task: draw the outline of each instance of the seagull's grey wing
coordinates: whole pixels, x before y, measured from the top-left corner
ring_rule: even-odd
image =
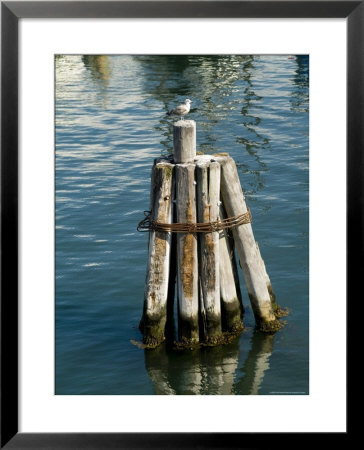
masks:
[[[187,107],[184,105],[180,105],[178,106],[172,111],[176,114],[182,114],[186,112],[187,111]]]

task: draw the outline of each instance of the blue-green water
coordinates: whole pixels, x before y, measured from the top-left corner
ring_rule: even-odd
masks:
[[[308,56],[90,56],[68,55],[55,58],[56,84],[56,394],[308,394],[308,306],[308,207],[309,170],[308,149]],[[253,229],[279,304],[291,310],[284,328],[272,336],[254,331],[254,318],[241,274],[246,331],[228,345],[178,353],[163,345],[155,350],[143,350],[132,344],[131,340],[141,340],[138,324],[141,317],[147,256],[147,233],[137,233],[136,228],[149,204],[150,172],[154,157],[172,152],[172,120],[165,112],[186,97],[193,101],[189,118],[197,122],[197,150],[209,153],[227,151],[236,161],[242,186],[253,215]]]

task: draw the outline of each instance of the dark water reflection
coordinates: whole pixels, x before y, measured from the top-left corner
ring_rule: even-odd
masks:
[[[273,351],[274,335],[266,335],[259,332],[254,332],[251,341],[251,347],[242,368],[239,368],[240,353],[239,348],[239,337],[228,345],[215,348],[204,348],[192,351],[170,353],[165,344],[154,350],[145,350],[145,366],[149,376],[153,383],[154,393],[158,395],[233,395],[237,394],[252,395],[258,394],[264,379],[265,372],[270,369],[269,360]]]
[[[308,96],[309,64],[307,56],[204,55],[152,56],[56,55],[56,394],[270,394],[283,391],[308,393]],[[235,159],[246,198],[253,214],[253,228],[279,303],[292,309],[286,327],[273,337],[254,332],[254,317],[248,303],[244,282],[240,271],[240,282],[246,311],[244,319],[247,331],[229,345],[179,353],[164,345],[152,351],[142,350],[129,342],[141,340],[138,324],[142,311],[148,236],[136,232],[136,227],[149,205],[150,172],[153,158],[172,152],[172,118],[165,114],[171,107],[186,98],[193,100],[189,117],[197,122],[197,150],[209,153],[227,151]]]
[[[300,55],[295,56],[297,65],[297,69],[295,70],[295,74],[293,78],[294,88],[292,93],[291,100],[292,109],[298,112],[308,112],[309,105],[308,104],[307,87],[309,83],[309,60],[306,56]]]
[[[257,331],[255,331],[251,340],[251,348],[240,372],[237,377],[238,379],[234,387],[234,393],[242,393],[252,395],[259,394],[259,390],[263,382],[265,373],[270,367],[269,363],[273,350],[274,340],[275,336],[270,334],[263,334]]]

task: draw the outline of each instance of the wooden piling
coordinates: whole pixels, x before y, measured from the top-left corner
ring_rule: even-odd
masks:
[[[197,246],[197,238],[195,234],[191,233],[177,233],[177,281],[179,321],[179,339],[182,343],[191,344],[199,342],[198,309],[198,269]],[[176,164],[175,168],[176,180],[176,208],[177,222],[184,223],[196,223],[195,184],[194,174],[195,170],[195,164]]]
[[[229,332],[235,332],[243,329],[242,317],[243,313],[243,307],[242,303],[239,279],[236,264],[233,242],[229,235],[230,231],[227,229],[219,231],[219,262],[220,284],[220,289],[222,316],[223,329]],[[220,219],[225,219],[227,216],[222,204],[220,207]]]
[[[257,326],[262,331],[270,332],[278,330],[281,326],[277,318],[285,313],[277,305],[270,281],[250,224],[241,215],[248,213],[235,162],[226,154],[204,155],[196,156],[196,125],[194,121],[180,120],[173,124],[174,155],[156,159],[152,172],[150,215],[138,225],[138,230],[149,230],[149,251],[144,300],[144,311],[140,326],[146,347],[155,347],[166,339],[172,340],[174,336],[173,317],[175,279],[177,274],[178,336],[180,347],[193,346],[201,341],[210,344],[217,344],[227,337],[223,331],[236,332],[243,330],[242,317],[244,313],[234,252],[236,246]]]
[[[149,250],[144,299],[144,310],[141,325],[143,333],[143,342],[148,346],[153,347],[159,345],[165,338],[165,330],[167,315],[167,305],[169,281],[171,237],[171,232],[162,232],[150,231],[149,240]],[[172,176],[174,165],[167,162],[156,162],[152,169],[151,186],[151,203],[152,219],[171,224],[172,216]]]
[[[252,307],[258,328],[264,331],[270,332],[279,329],[281,326],[274,313],[261,262],[257,250],[251,224],[249,223],[232,228],[235,243],[245,280]],[[235,216],[246,213],[247,209],[236,166],[234,160],[228,156],[213,155],[221,163],[221,192],[224,206],[228,216]]]
[[[222,336],[221,319],[220,288],[219,263],[219,233],[215,231],[208,233],[199,233],[198,239],[199,249],[199,273],[201,288],[202,302],[206,318],[206,326],[204,340],[210,343],[218,343]],[[197,218],[199,223],[204,223],[213,222],[219,219],[220,177],[220,164],[216,162],[201,162],[196,165],[197,201]]]
[[[273,311],[275,312],[278,308],[275,295],[273,289],[270,279],[269,275],[268,275],[264,261],[261,255],[260,250],[258,243],[259,242],[256,242],[256,246],[259,259],[260,259],[263,273],[264,277],[266,281],[267,288],[269,293],[272,305]]]
[[[177,271],[176,262],[177,257],[176,240],[176,234],[171,232],[170,257],[169,284],[168,290],[167,309],[166,339],[172,342],[175,338],[175,321],[174,317],[175,297],[175,291]],[[172,185],[172,223],[176,222],[176,211],[174,206],[175,202],[175,176],[173,176]]]
[[[187,345],[199,343],[199,320],[198,313],[199,309],[198,294],[198,270],[197,237],[192,233],[177,233],[177,283],[178,305],[178,331],[179,341]],[[173,124],[174,152],[174,161],[176,165],[175,175],[176,181],[176,218],[178,223],[196,223],[196,203],[195,168],[193,162],[196,155],[196,123],[191,120],[180,120]]]
[[[180,120],[173,124],[173,131],[174,153],[174,161],[176,164],[181,163],[189,163],[193,162],[196,155],[196,125],[195,121],[191,120]]]

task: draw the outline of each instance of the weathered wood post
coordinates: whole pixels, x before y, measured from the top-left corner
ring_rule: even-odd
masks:
[[[277,316],[276,312],[279,308],[277,304],[276,299],[270,279],[268,274],[266,268],[263,258],[261,256],[260,249],[258,243],[259,242],[256,242],[256,246],[258,255],[259,260],[260,259],[264,276],[266,281],[267,287],[270,297],[272,305],[273,310]]]
[[[199,233],[199,273],[204,316],[206,326],[204,340],[210,343],[218,343],[222,338],[221,315],[220,288],[219,255],[219,234],[216,230],[211,232]],[[198,161],[196,167],[197,197],[197,213],[198,223],[204,223],[215,222],[219,219],[220,187],[220,164],[216,162],[210,162]]]
[[[177,280],[178,302],[178,333],[180,342],[187,344],[195,344],[199,342],[199,327],[198,276],[197,236],[192,233],[177,233]],[[176,217],[178,223],[196,223],[196,197],[195,166],[193,162],[196,152],[196,125],[194,121],[181,120],[173,124],[175,173],[176,177]]]
[[[170,259],[171,233],[162,231],[155,231],[151,230],[149,237],[149,252],[144,297],[144,308],[141,326],[143,333],[143,343],[151,347],[159,345],[165,338],[165,329],[167,317],[167,305],[169,281]],[[152,215],[151,219],[166,223],[171,223],[172,219],[172,177],[174,165],[167,162],[158,162],[156,161],[152,169],[151,186],[151,207]]]
[[[220,262],[219,266],[220,278],[220,288],[222,315],[223,324],[228,332],[235,332],[243,329],[242,317],[243,313],[243,307],[241,298],[240,285],[237,270],[232,239],[230,238],[228,229],[222,229],[219,234],[219,256]],[[226,213],[222,205],[220,207],[220,219],[226,219]]]
[[[176,262],[177,257],[176,240],[176,233],[171,233],[170,254],[169,286],[168,288],[167,311],[166,338],[167,340],[174,341],[175,329],[174,311],[175,305],[175,291],[177,271]],[[176,213],[174,205],[175,197],[175,175],[173,172],[172,189],[172,194],[171,198],[172,202],[172,223],[176,222]]]
[[[235,243],[246,284],[249,296],[257,325],[262,331],[274,331],[280,328],[281,326],[274,313],[272,304],[262,266],[261,259],[258,254],[253,233],[251,224],[249,223],[232,228]],[[229,216],[236,216],[246,213],[247,209],[236,166],[234,161],[231,157],[219,154],[213,156],[221,163],[221,192],[225,209]]]
[[[174,156],[155,159],[152,172],[150,213],[138,225],[138,231],[149,230],[149,252],[144,299],[144,311],[140,326],[143,333],[144,344],[148,347],[156,347],[167,338],[174,340],[173,315],[175,278],[177,273],[178,335],[179,347],[192,347],[200,342],[211,345],[223,342],[243,330],[242,316],[244,311],[241,299],[239,280],[233,248],[237,250],[258,329],[271,333],[282,327],[277,318],[287,314],[276,303],[271,283],[252,230],[250,213],[247,208],[235,163],[227,154],[203,155],[196,156],[196,123],[190,120],[180,120],[173,125]]]
[[[174,154],[174,164],[185,163],[193,163],[196,156],[196,125],[195,121],[191,120],[180,120],[173,124],[173,132]]]

